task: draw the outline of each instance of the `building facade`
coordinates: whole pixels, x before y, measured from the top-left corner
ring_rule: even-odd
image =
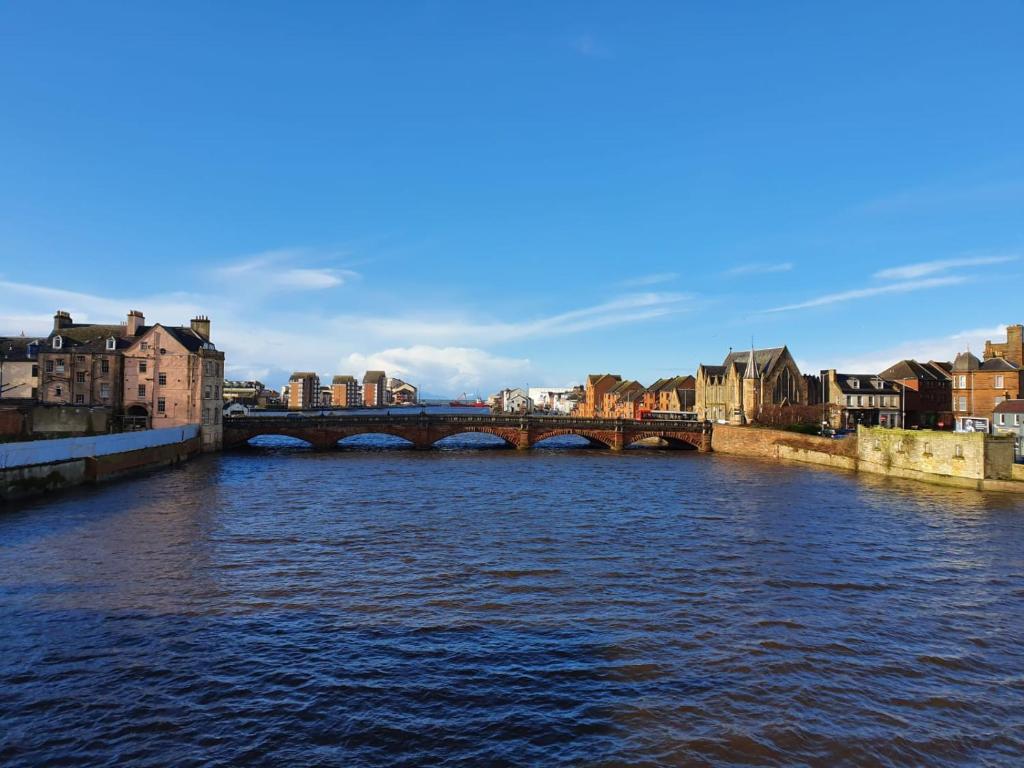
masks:
[[[361,389],[355,377],[348,375],[335,375],[332,379],[331,391],[332,393],[331,397],[332,407],[337,408],[353,408],[361,405]]]
[[[578,403],[575,414],[583,418],[595,418],[601,415],[605,395],[613,387],[622,381],[621,376],[613,374],[592,374],[587,377],[582,400]]]
[[[308,372],[299,371],[291,375],[287,386],[288,390],[286,403],[288,408],[294,410],[317,407],[319,403],[320,383],[319,376],[314,372]]]
[[[1024,462],[1024,399],[1005,400],[994,408],[992,430],[994,434],[1010,435],[1014,437],[1015,462]]]
[[[125,415],[145,417],[153,428],[198,424],[204,450],[218,450],[222,445],[222,434],[224,355],[210,341],[210,320],[205,317],[197,317],[186,327],[165,326],[159,323],[139,329],[133,342],[123,350],[123,404]]]
[[[677,412],[690,412],[694,410],[696,393],[696,378],[691,375],[671,377],[656,380],[646,391],[643,404],[644,409],[650,411]]]
[[[17,337],[0,337],[0,400],[34,400],[38,398],[39,386],[39,365],[38,354],[44,343],[39,339],[21,336]]]
[[[952,367],[952,408],[956,430],[961,431],[988,431],[995,408],[1004,401],[1020,398],[1024,384],[1024,370],[1005,357],[993,357],[982,361],[968,351],[957,355]]]
[[[1009,362],[1018,368],[1024,368],[1024,325],[1017,324],[1006,326],[1007,341],[1003,342],[986,341],[983,356],[985,360],[1000,358]]]
[[[386,387],[388,395],[389,402],[398,405],[415,405],[418,401],[418,389],[413,385],[398,378],[388,378]]]
[[[894,383],[901,389],[901,423],[906,428],[951,429],[953,424],[952,405],[952,387],[951,364],[931,361],[924,364],[912,359],[904,359],[879,374],[880,378]]]
[[[838,373],[834,368],[821,372],[824,389],[824,410],[829,425],[834,429],[855,429],[859,426],[879,426],[892,428],[900,426],[902,394],[898,385],[877,375],[869,374],[852,374]]]

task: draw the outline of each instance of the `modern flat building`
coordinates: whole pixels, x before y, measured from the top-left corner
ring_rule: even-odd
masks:
[[[413,385],[398,378],[389,378],[387,381],[387,390],[389,402],[398,405],[411,405],[418,402],[418,389]]]
[[[266,405],[266,391],[264,386],[261,382],[254,380],[243,381],[239,380],[224,380],[223,397],[225,403],[237,402],[247,405]]]
[[[332,392],[331,400],[333,408],[351,408],[360,406],[362,404],[361,397],[361,389],[355,377],[348,375],[335,375],[332,380],[331,388]]]
[[[38,398],[39,376],[39,366],[38,353],[44,342],[40,339],[22,336],[15,337],[0,337],[0,399],[9,400],[34,400]]]
[[[313,372],[294,372],[289,379],[288,390],[287,407],[293,410],[318,407],[319,403],[320,383],[319,376]]]
[[[363,404],[368,407],[380,407],[388,404],[386,384],[387,377],[384,371],[366,371],[363,379],[362,386]]]

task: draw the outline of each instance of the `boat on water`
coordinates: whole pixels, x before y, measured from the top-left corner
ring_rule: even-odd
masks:
[[[473,399],[469,398],[465,392],[460,397],[449,402],[449,407],[461,407],[486,408],[487,404],[478,396]]]

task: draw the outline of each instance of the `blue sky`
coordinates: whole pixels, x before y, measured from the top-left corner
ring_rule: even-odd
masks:
[[[903,356],[950,358],[1024,316],[1019,287],[1024,267],[1024,3],[936,2],[913,3],[366,3],[8,3],[0,11],[0,333],[47,333],[54,309],[70,309],[77,320],[111,321],[138,307],[152,320],[183,324],[194,311],[208,313],[233,377],[257,376],[277,387],[293,368],[348,374],[379,365],[434,392],[489,391],[506,384],[565,385],[606,369],[643,381],[721,361],[731,346],[788,344],[801,365],[875,371]]]

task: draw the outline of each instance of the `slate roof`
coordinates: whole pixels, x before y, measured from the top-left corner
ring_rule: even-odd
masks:
[[[894,394],[899,391],[894,383],[872,374],[846,374],[837,372],[835,376],[837,385],[843,394],[865,394],[869,395],[882,394]],[[848,382],[851,378],[858,381],[859,386],[853,387]],[[874,384],[875,379],[882,382],[882,388],[878,388]]]
[[[953,371],[967,371],[980,369],[981,365],[981,361],[974,355],[968,351],[958,354],[955,359],[953,365]]]
[[[981,365],[981,370],[986,371],[1016,371],[1020,370],[1016,365],[1004,359],[1004,358],[995,357],[984,361]]]
[[[297,381],[304,378],[316,377],[318,375],[314,372],[308,372],[298,371],[292,373],[288,381]]]
[[[878,375],[882,378],[892,381],[915,379],[919,380],[938,381],[949,379],[944,371],[930,364],[922,364],[912,359],[906,359],[898,362]]]
[[[350,375],[335,375],[332,379],[332,384],[351,384],[356,383],[355,377]]]
[[[1024,399],[1009,399],[1011,400],[1006,400],[996,406],[993,412],[998,414],[1013,413],[1024,413]]]
[[[31,361],[36,359],[36,355],[29,355],[29,346],[33,344],[41,347],[42,341],[36,338],[32,337],[17,336],[19,337],[0,337],[0,356],[7,362],[24,362]]]
[[[770,370],[775,366],[786,350],[786,347],[753,350],[753,357],[760,373]],[[745,375],[748,362],[751,356],[751,350],[737,351],[728,354],[723,363],[723,368],[727,368],[732,365],[736,365],[739,371]]]
[[[363,384],[370,383],[374,384],[385,378],[385,371],[366,371],[366,372],[363,378]]]

